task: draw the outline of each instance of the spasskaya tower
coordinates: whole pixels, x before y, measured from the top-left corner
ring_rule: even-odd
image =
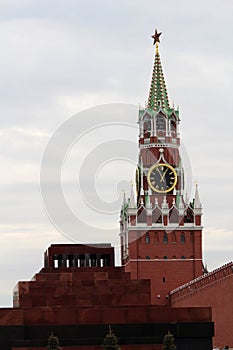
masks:
[[[202,253],[202,229],[201,222],[202,208],[199,197],[197,184],[193,201],[189,203],[185,195],[184,170],[180,153],[179,110],[170,106],[159,51],[160,33],[156,31],[152,37],[155,45],[155,57],[147,106],[139,111],[139,152],[138,165],[136,171],[136,199],[132,186],[129,200],[124,197],[121,212],[120,227],[121,249],[121,259],[126,271],[131,272],[131,278],[136,279],[151,278],[151,293],[152,303],[158,305],[169,305],[169,291],[203,274]]]

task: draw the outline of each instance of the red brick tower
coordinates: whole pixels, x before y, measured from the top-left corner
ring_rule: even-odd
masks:
[[[169,305],[169,291],[197,277],[202,275],[202,231],[201,220],[202,210],[197,187],[193,203],[187,203],[184,194],[185,189],[184,174],[180,152],[179,117],[179,109],[170,107],[158,47],[160,33],[156,30],[155,35],[152,36],[156,45],[155,58],[147,107],[139,110],[139,157],[136,175],[137,199],[134,199],[133,187],[128,201],[124,197],[121,213],[121,234],[121,259],[126,271],[131,273],[132,278],[136,279],[151,278],[151,296],[153,304],[164,305]]]

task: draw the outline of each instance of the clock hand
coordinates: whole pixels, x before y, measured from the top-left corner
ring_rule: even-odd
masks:
[[[168,167],[163,174],[161,178],[161,181],[164,181],[164,178],[168,170]]]
[[[161,173],[158,167],[157,170],[160,176],[160,180],[162,180],[163,175]]]

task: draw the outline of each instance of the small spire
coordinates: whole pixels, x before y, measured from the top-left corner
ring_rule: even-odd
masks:
[[[123,206],[124,208],[126,204],[127,204],[125,191],[123,191]]]
[[[178,207],[180,209],[184,209],[184,205],[183,200],[180,200]]]
[[[153,44],[156,45],[155,56],[154,64],[151,83],[148,101],[147,106],[147,108],[154,110],[155,110],[160,107],[163,108],[168,109],[170,108],[169,103],[166,85],[164,78],[162,65],[160,59],[159,49],[158,45],[160,42],[160,38],[159,38],[162,33],[158,33],[156,28],[155,33],[152,37],[154,40]]]
[[[185,196],[185,204],[188,205],[189,201],[188,193],[186,191]]]
[[[134,193],[133,182],[131,182],[131,189],[130,198],[129,207],[131,208],[135,208],[136,206]]]
[[[168,207],[168,203],[165,195],[162,203],[162,209],[168,209],[169,205]]]
[[[149,191],[146,191],[145,196],[145,206],[148,210],[148,208],[152,208],[152,205],[150,200],[150,196],[148,192]]]
[[[201,204],[199,195],[198,184],[196,183],[195,195],[194,204],[194,209],[200,209],[202,208],[202,204]]]

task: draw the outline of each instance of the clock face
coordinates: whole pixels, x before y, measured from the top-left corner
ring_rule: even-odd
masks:
[[[174,168],[168,164],[164,163],[160,163],[153,165],[150,169],[148,175],[148,183],[152,190],[158,193],[165,193],[169,192],[175,188],[177,181],[177,174]]]

